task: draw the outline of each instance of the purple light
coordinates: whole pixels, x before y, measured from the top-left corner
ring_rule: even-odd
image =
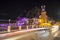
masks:
[[[0,24],[0,26],[8,26],[8,24]]]
[[[10,24],[10,26],[23,26],[25,23],[26,22],[28,21],[28,18],[22,18],[24,19],[20,18],[19,19],[16,23],[16,25],[15,25],[11,23]],[[6,24],[0,24],[0,26],[6,26],[6,28],[9,24],[8,23]]]
[[[17,26],[23,26],[26,21],[28,21],[28,18],[24,18],[18,21],[17,22]]]
[[[22,20],[22,18],[20,17],[18,17],[17,20]]]
[[[28,21],[28,18],[23,18],[22,21]]]
[[[0,24],[0,26],[6,26],[6,27],[10,24]],[[10,26],[14,26],[11,22],[10,25]]]

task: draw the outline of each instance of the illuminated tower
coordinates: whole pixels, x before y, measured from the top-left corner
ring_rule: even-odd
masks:
[[[45,5],[43,5],[42,7],[41,5],[42,12],[41,10],[41,15],[38,17],[43,20],[41,20],[42,23],[46,23],[47,22],[47,18],[48,18],[46,14],[47,12],[45,10]]]
[[[51,26],[51,24],[52,23],[48,22],[48,16],[46,15],[47,13],[45,9],[45,5],[43,5],[42,7],[41,5],[42,12],[41,10],[41,15],[39,17],[39,21],[40,25],[39,23],[40,27],[42,27],[45,26],[43,27],[47,26]]]

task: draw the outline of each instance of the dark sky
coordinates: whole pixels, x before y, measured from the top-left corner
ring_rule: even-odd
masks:
[[[24,10],[26,10],[34,7],[35,6],[41,6],[42,4],[46,5],[46,9],[47,13],[48,16],[57,20],[60,20],[60,0],[19,0],[21,1],[15,0],[13,1],[9,0],[11,1],[7,0],[1,0],[0,3],[0,19],[7,19],[11,18],[12,19],[16,19],[16,18],[18,15],[23,16],[27,14],[24,14]]]

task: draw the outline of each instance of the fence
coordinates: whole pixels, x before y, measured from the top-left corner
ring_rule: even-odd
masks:
[[[34,28],[38,28],[39,24],[38,26],[38,20],[28,19],[28,20],[22,23],[21,21],[15,21],[15,19],[13,23],[12,20],[8,20],[7,22],[3,21],[3,24],[1,21],[0,26],[0,31],[12,32],[14,30],[22,30],[26,29],[26,30]],[[18,25],[19,23],[20,25]],[[5,22],[5,23],[4,24],[4,22]],[[22,24],[23,25],[21,25],[21,24]]]

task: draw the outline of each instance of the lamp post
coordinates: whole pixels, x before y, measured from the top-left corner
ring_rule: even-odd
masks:
[[[19,26],[19,30],[21,30],[21,26]]]
[[[28,24],[26,27],[27,31],[28,29]]]
[[[10,30],[11,28],[10,23],[11,19],[9,19],[9,23],[7,31],[8,32],[12,31]]]
[[[19,20],[18,23],[18,30],[21,30],[21,25],[19,24],[21,24]]]
[[[28,24],[29,26],[29,21],[27,21],[26,23],[26,27],[27,31],[29,27]]]

